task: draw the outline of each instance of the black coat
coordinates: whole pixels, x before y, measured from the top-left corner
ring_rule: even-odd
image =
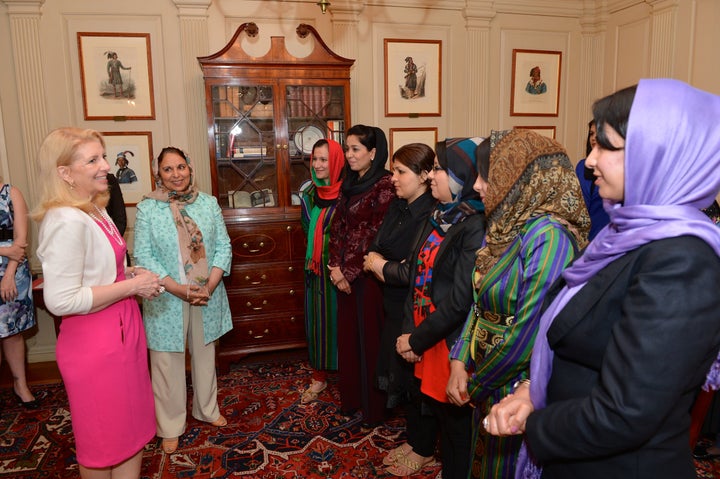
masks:
[[[689,444],[690,409],[709,368],[720,349],[720,295],[716,292],[720,279],[720,259],[706,243],[695,237],[685,236],[651,242],[617,259],[595,275],[568,303],[555,319],[548,332],[549,343],[554,352],[552,375],[548,387],[548,406],[529,415],[525,435],[531,451],[544,465],[543,478],[695,479],[695,471]],[[552,295],[562,286],[561,282],[553,287]]]
[[[413,318],[413,295],[408,293],[403,316],[403,333],[412,333],[410,337],[410,346],[415,354],[420,355],[444,338],[450,348],[460,333],[473,303],[473,287],[471,275],[475,264],[476,252],[482,245],[485,234],[486,221],[484,214],[475,214],[452,226],[448,231],[438,250],[433,269],[433,276],[430,294],[436,309],[416,329]],[[417,258],[422,247],[433,229],[433,225],[428,220],[416,237],[415,246],[405,262],[399,263],[387,263],[382,271],[386,281],[409,285],[413,289],[417,267]]]

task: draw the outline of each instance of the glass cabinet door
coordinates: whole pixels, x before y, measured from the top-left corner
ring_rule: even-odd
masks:
[[[273,87],[269,85],[217,85],[211,87],[215,124],[215,150],[218,199],[222,207],[239,208],[273,207],[278,205],[278,181],[275,142]]]
[[[344,106],[345,102],[343,86],[323,86],[290,85],[286,87],[286,111],[288,127],[288,144],[290,167],[290,173],[289,184],[292,197],[292,204],[300,204],[298,193],[299,187],[306,179],[310,178],[310,157],[313,145],[320,139],[329,138],[343,144],[346,126],[344,121],[345,115]]]

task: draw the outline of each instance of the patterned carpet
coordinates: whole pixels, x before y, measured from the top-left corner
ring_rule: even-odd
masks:
[[[332,378],[328,388],[314,404],[299,405],[299,390],[309,384],[311,372],[305,360],[300,355],[295,359],[233,366],[229,374],[218,378],[222,412],[230,424],[223,428],[215,428],[190,417],[186,433],[181,437],[179,450],[170,456],[162,452],[159,439],[147,445],[144,452],[142,472],[142,479],[243,477],[249,479],[309,478],[382,478],[395,477],[385,472],[382,460],[386,451],[402,443],[404,439],[404,419],[397,417],[378,427],[364,427],[360,413],[346,417],[338,408],[339,400]],[[66,395],[62,384],[32,388],[42,404],[41,410],[26,411],[19,407],[10,389],[0,391],[2,414],[0,421],[0,478],[26,479],[77,478],[78,474]],[[416,478],[439,478],[441,465],[436,462],[426,466]]]
[[[302,356],[273,362],[237,365],[219,380],[221,408],[230,423],[227,427],[218,429],[190,418],[186,434],[182,435],[178,451],[171,455],[163,454],[159,439],[147,445],[143,454],[142,479],[198,478],[202,479],[240,477],[247,479],[315,478],[394,478],[383,469],[382,460],[386,451],[404,441],[404,419],[398,416],[375,428],[364,427],[359,413],[346,417],[338,408],[339,400],[333,381],[315,404],[299,405],[299,390],[309,383],[311,372]],[[0,478],[27,479],[76,479],[78,475],[66,395],[61,384],[33,388],[43,407],[35,411],[26,411],[19,407],[10,390],[0,391]],[[720,460],[697,461],[698,478],[720,478]],[[439,462],[433,462],[413,478],[441,478]]]

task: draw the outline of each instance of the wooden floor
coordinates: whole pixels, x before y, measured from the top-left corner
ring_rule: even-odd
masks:
[[[47,362],[31,363],[26,365],[27,369],[26,374],[28,382],[31,386],[34,384],[44,384],[60,382],[61,378],[55,361]],[[4,361],[0,367],[0,387],[4,388],[8,387],[12,387],[12,375],[6,361]]]

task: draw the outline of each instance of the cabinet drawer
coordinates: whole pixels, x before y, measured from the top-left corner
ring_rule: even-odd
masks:
[[[264,315],[249,319],[233,319],[233,329],[221,338],[221,346],[228,347],[250,347],[275,343],[301,342],[305,341],[304,320],[301,311],[296,314],[289,312],[283,314],[268,316]]]
[[[289,224],[277,223],[279,224],[260,224],[254,225],[248,224],[227,226],[231,241],[233,255],[240,260],[252,260],[279,261],[291,259],[291,232],[294,228]]]
[[[282,288],[260,288],[253,290],[244,290],[228,291],[228,297],[233,317],[242,317],[264,313],[295,311],[303,311],[304,305],[304,291],[301,285],[297,287],[290,286]]]
[[[225,280],[226,289],[240,289],[266,287],[276,286],[280,284],[291,284],[299,288],[304,287],[304,267],[303,262],[294,262],[279,264],[275,263],[269,264],[260,263],[250,264],[233,265],[230,275]]]

